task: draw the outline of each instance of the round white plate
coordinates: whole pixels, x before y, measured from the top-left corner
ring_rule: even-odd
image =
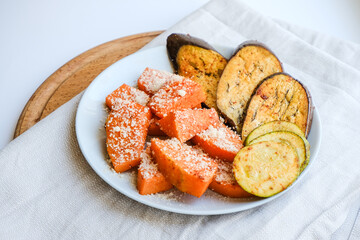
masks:
[[[112,65],[100,74],[90,85],[85,92],[79,104],[76,116],[76,134],[80,148],[87,161],[98,175],[111,186],[128,197],[152,207],[172,212],[195,215],[213,215],[231,213],[249,209],[264,204],[277,198],[288,191],[297,183],[305,179],[303,178],[309,170],[318,153],[320,143],[321,131],[321,125],[319,115],[315,107],[313,119],[312,128],[308,138],[311,145],[311,155],[309,164],[296,181],[288,188],[284,191],[270,198],[250,198],[248,199],[226,198],[208,189],[201,198],[197,198],[174,189],[163,193],[145,196],[139,194],[136,188],[136,172],[134,170],[119,174],[113,171],[106,160],[106,148],[105,144],[106,136],[104,126],[107,115],[106,107],[104,103],[107,95],[124,83],[135,87],[138,78],[146,67],[172,72],[165,46],[161,46],[138,52],[120,60]],[[218,49],[225,57],[229,57],[233,51],[229,48],[223,47],[219,47]]]

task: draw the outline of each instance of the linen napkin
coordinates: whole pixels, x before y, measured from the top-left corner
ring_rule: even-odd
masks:
[[[152,42],[147,47],[165,44],[166,36],[173,32],[188,33],[206,40],[211,44],[223,44],[235,46],[245,40],[252,39],[260,41],[269,46],[284,63],[286,71],[307,85],[311,92],[322,121],[322,141],[319,153],[305,179],[281,197],[263,206],[237,213],[215,216],[193,216],[177,214],[151,208],[128,198],[115,190],[98,177],[83,157],[77,144],[74,125],[76,109],[81,96],[76,97],[7,145],[0,154],[0,237],[10,239],[100,239],[299,239],[360,238],[360,221],[357,217],[360,205],[360,129],[359,125],[360,113],[360,101],[356,98],[360,92],[360,76],[359,65],[352,63],[360,60],[358,45],[336,40],[314,33],[294,29],[288,24],[276,22],[261,15],[236,0],[213,0],[168,30]],[[321,43],[319,48],[316,38]]]

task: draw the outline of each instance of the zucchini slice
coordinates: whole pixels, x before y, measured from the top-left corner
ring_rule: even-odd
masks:
[[[266,142],[259,142],[242,148],[234,159],[233,170],[235,178],[241,187],[246,191],[254,195],[261,197],[269,197],[278,193],[284,190],[296,180],[300,172],[300,168],[299,159],[296,150],[291,145],[286,142],[264,141]]]
[[[287,74],[283,73],[277,73],[270,76],[259,85],[250,101],[246,114],[242,130],[242,137],[244,138],[248,136],[250,132],[262,124],[276,120],[288,121],[296,124],[301,129],[306,137],[311,129],[312,111],[313,108],[310,94],[304,85]]]
[[[282,66],[278,58],[266,47],[258,42],[251,41],[253,42],[246,42],[241,45],[226,66],[220,79],[218,84],[217,95],[217,106],[229,124],[236,128],[239,134],[241,134],[241,129],[248,104],[254,91],[260,82],[265,78],[275,73],[283,71]]]
[[[287,131],[292,132],[296,134],[301,137],[305,145],[306,151],[306,157],[305,162],[301,165],[302,171],[306,167],[309,161],[310,157],[310,145],[303,132],[296,124],[290,122],[277,120],[275,121],[268,122],[256,128],[247,136],[245,140],[244,145],[249,145],[251,141],[252,141],[260,136],[271,132],[278,131]]]
[[[252,140],[249,144],[250,145],[260,142],[267,141],[274,141],[278,142],[287,141],[292,144],[293,147],[295,148],[299,158],[299,163],[301,167],[300,171],[302,172],[303,168],[303,165],[306,164],[306,146],[302,138],[298,135],[292,132],[286,131],[277,131],[273,132],[267,133],[256,138]]]
[[[206,42],[198,38],[183,34],[170,34],[167,39],[167,50],[173,67],[176,73],[180,75],[188,78],[202,85],[202,87],[207,97],[205,101],[205,105],[210,108],[214,108],[217,110],[216,98],[218,82],[227,63],[227,59],[225,58]]]
[[[289,131],[294,133],[302,137],[306,137],[305,136],[301,129],[295,124],[290,122],[277,120],[275,121],[268,122],[256,128],[246,137],[245,141],[245,145],[247,145],[254,139],[262,135],[275,131]]]

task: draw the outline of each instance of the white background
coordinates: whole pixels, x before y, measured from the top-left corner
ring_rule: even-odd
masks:
[[[125,36],[138,33],[166,29],[209,1],[207,0],[155,0],[151,1],[141,0],[106,0],[102,1],[88,0],[34,0],[30,1],[22,0],[0,0],[0,7],[0,149],[12,140],[16,124],[23,108],[32,94],[45,79],[65,63],[81,53],[102,43]],[[279,19],[342,39],[360,43],[360,0],[294,0],[290,1],[282,0],[254,0],[245,2],[251,7],[269,17]]]

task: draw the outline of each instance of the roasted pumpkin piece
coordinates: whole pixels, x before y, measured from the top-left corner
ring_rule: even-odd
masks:
[[[123,100],[130,100],[136,102],[141,105],[146,106],[150,98],[146,93],[136,88],[123,84],[118,88],[111,93],[106,97],[106,105],[112,110],[116,110],[122,106],[119,106]]]
[[[141,160],[140,164],[138,168],[137,185],[138,190],[141,195],[145,195],[152,194],[169,190],[173,187],[165,178],[158,169],[157,165],[153,160],[151,152],[150,145],[148,145],[141,155]]]
[[[225,161],[232,162],[234,158],[239,151],[243,146],[242,141],[239,135],[238,135],[232,130],[219,121],[218,120],[217,124],[210,125],[207,129],[196,135],[191,139],[193,143],[199,146],[208,154],[212,157],[221,159]]]
[[[241,135],[241,130],[248,104],[254,91],[260,82],[265,78],[277,72],[282,72],[282,65],[276,56],[266,47],[257,43],[251,43],[247,42],[242,44],[234,55],[229,61],[225,68],[218,85],[217,96],[217,106],[229,124],[231,124]]]
[[[160,118],[167,116],[167,114],[173,111],[189,108],[192,108],[199,105],[201,103],[206,100],[206,96],[202,89],[201,85],[195,82],[185,78],[180,81],[176,81],[168,84],[164,86],[152,96],[148,105],[153,113]]]
[[[106,133],[107,137],[106,142],[107,151],[111,160],[113,167],[116,172],[123,172],[139,164],[140,162],[140,154],[144,148],[149,124],[151,117],[151,113],[148,107],[143,106],[132,101],[124,100],[118,106],[118,110],[114,111],[114,110],[109,113],[106,123]]]
[[[151,136],[166,136],[166,134],[160,129],[159,120],[161,119],[155,116],[153,116],[153,117],[150,121],[149,127],[148,130],[148,135]]]
[[[181,142],[185,142],[189,140],[197,134],[208,128],[211,125],[216,124],[219,120],[217,113],[214,109],[186,109],[182,110],[171,112],[165,117],[159,121],[160,129],[164,132],[171,137],[175,137]]]
[[[216,161],[218,165],[218,169],[214,178],[212,182],[210,183],[209,188],[214,191],[220,194],[228,197],[237,198],[251,197],[253,195],[247,192],[243,189],[240,186],[237,182],[235,178],[232,170],[233,168],[232,162],[227,162],[220,159],[216,159],[215,162]]]
[[[167,140],[161,140],[154,137],[151,141],[151,147],[152,153],[160,171],[168,181],[181,191],[200,198],[207,189],[217,170],[217,165],[215,161],[199,149],[185,144],[174,138]]]
[[[194,81],[200,83],[207,97],[205,101],[205,105],[210,108],[214,108],[217,110],[216,98],[218,82],[227,63],[227,60],[211,46],[203,40],[184,34],[171,34],[167,39],[167,50],[174,69],[177,74],[189,78]]]
[[[168,84],[172,82],[184,80],[182,79],[184,78],[180,76],[172,73],[147,67],[140,76],[138,80],[138,88],[151,96],[156,93],[159,89]]]

